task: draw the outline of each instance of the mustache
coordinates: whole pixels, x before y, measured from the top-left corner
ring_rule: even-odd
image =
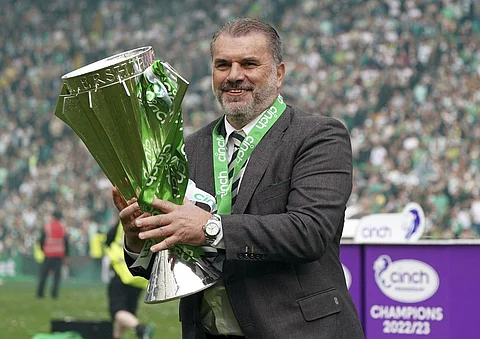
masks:
[[[235,90],[233,89],[240,90],[253,90],[254,88],[254,86],[253,85],[246,82],[240,81],[238,82],[230,82],[224,83],[220,86],[220,90],[224,91]]]

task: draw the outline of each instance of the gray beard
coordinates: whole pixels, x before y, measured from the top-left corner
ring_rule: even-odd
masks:
[[[246,126],[249,122],[254,120],[262,112],[254,113],[254,102],[252,102],[248,105],[240,108],[231,108],[227,107],[221,103],[224,113],[234,124],[240,126]]]
[[[214,95],[221,106],[225,115],[226,115],[233,124],[243,127],[252,121],[271,105],[275,100],[277,96],[276,81],[276,70],[274,69],[265,88],[253,91],[253,100],[246,106],[239,108],[228,107],[229,105],[224,103],[221,98],[222,94],[222,90],[214,90]]]

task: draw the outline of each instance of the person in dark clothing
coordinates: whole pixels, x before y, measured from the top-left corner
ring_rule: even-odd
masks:
[[[55,299],[58,298],[59,288],[60,286],[62,265],[65,259],[69,254],[69,243],[66,228],[61,221],[62,217],[61,211],[58,210],[54,211],[50,220],[43,226],[40,237],[40,246],[44,254],[44,259],[40,271],[40,276],[36,294],[38,298],[43,298],[47,278],[50,272],[53,274],[53,279],[51,291],[51,297]]]
[[[160,252],[178,245],[209,246],[224,254],[221,279],[212,286],[181,298],[179,311],[183,339],[243,338],[250,339],[365,339],[359,316],[347,287],[340,259],[340,242],[344,226],[346,205],[351,193],[353,172],[350,136],[342,121],[317,114],[310,114],[285,103],[280,92],[286,70],[282,57],[282,42],[274,27],[255,18],[238,18],[227,23],[216,32],[211,42],[212,88],[224,114],[186,138],[184,151],[188,159],[189,177],[199,189],[216,198],[216,211],[206,211],[186,198],[182,204],[153,197],[150,210],[159,210],[154,215],[142,210],[138,201],[124,199],[117,188],[113,188],[113,197],[125,234],[125,261],[134,275],[152,278],[153,262]],[[177,180],[185,180],[179,174]]]
[[[147,280],[139,277],[133,277],[126,266],[123,256],[123,240],[124,236],[123,229],[120,223],[111,227],[107,234],[105,245],[105,251],[110,261],[109,268],[108,299],[109,310],[113,324],[113,328],[112,339],[121,339],[126,329],[132,329],[140,339],[151,339],[155,328],[153,324],[142,324],[136,315],[138,307],[138,301],[143,291],[147,285]]]

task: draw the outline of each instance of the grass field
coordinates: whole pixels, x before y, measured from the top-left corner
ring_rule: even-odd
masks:
[[[108,306],[107,302],[106,285],[102,283],[77,283],[69,281],[63,282],[58,300],[53,300],[48,297],[41,299],[35,298],[36,280],[17,281],[5,280],[0,284],[0,339],[31,339],[36,333],[50,333],[50,320],[61,320],[68,318],[81,321],[88,320],[109,320]],[[142,321],[155,323],[156,327],[154,338],[159,339],[180,339],[180,324],[178,320],[178,301],[172,301],[160,304],[145,304],[142,298],[139,302],[138,316]],[[132,339],[136,338],[135,334],[128,332],[123,339]]]

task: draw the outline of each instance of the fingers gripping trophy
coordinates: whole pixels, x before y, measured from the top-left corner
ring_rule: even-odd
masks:
[[[58,100],[55,115],[71,128],[83,142],[106,176],[126,200],[136,198],[142,210],[151,214],[162,213],[151,206],[154,197],[181,205],[191,184],[189,180],[188,165],[184,149],[183,122],[181,104],[189,84],[168,62],[155,60],[153,47],[147,46],[117,54],[82,67],[62,76],[63,84]],[[212,286],[220,277],[220,266],[213,263],[210,249],[201,246],[175,245],[169,249],[160,252],[156,255],[145,297],[145,303],[160,303],[187,296]],[[136,265],[149,266],[151,241],[146,241]]]

